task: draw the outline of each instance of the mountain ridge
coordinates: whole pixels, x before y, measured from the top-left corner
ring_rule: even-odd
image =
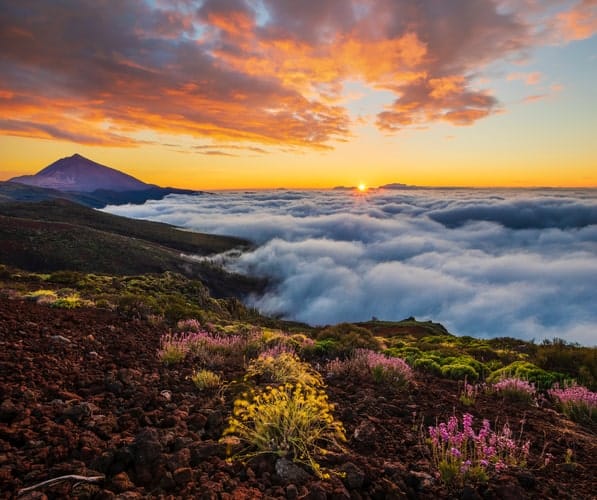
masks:
[[[101,164],[75,153],[71,156],[59,159],[33,175],[23,175],[0,182],[0,203],[25,201],[34,202],[55,199],[66,199],[93,208],[102,208],[108,205],[141,204],[149,200],[161,199],[170,194],[199,194],[201,191],[160,186],[144,182],[118,170]]]
[[[157,186],[146,183],[130,175],[113,168],[106,166],[75,153],[71,156],[62,158],[54,162],[33,175],[27,175],[10,178],[8,182],[15,182],[32,186],[54,189],[69,192],[91,192],[101,189],[116,191],[137,191],[149,189]]]

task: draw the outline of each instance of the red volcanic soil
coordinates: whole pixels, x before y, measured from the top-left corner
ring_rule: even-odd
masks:
[[[284,498],[326,499],[403,498],[572,499],[595,498],[597,447],[594,430],[574,423],[560,415],[545,401],[542,408],[523,403],[506,404],[499,397],[482,394],[473,407],[463,407],[458,400],[458,383],[417,373],[416,386],[397,394],[379,385],[330,380],[326,391],[336,406],[335,415],[344,423],[348,440],[346,453],[322,457],[321,465],[346,472],[345,477],[333,476],[329,481],[277,467],[274,457],[263,456],[246,464],[226,462],[226,448],[218,442],[233,404],[233,394],[207,395],[200,393],[188,378],[193,368],[190,362],[167,368],[155,358],[161,331],[147,322],[125,320],[108,311],[96,309],[62,310],[0,297],[0,498],[16,497],[19,490],[62,475],[104,476],[96,484],[66,480],[28,492],[21,498],[133,498],[150,497],[225,499]],[[491,478],[487,484],[448,489],[434,477],[420,428],[465,412],[502,424],[507,421],[517,434],[524,419],[523,435],[533,443],[527,470],[511,469]],[[243,376],[239,367],[223,367],[221,373],[227,381]],[[564,464],[566,450],[571,448],[573,464]],[[544,466],[548,452],[553,456],[550,465]]]

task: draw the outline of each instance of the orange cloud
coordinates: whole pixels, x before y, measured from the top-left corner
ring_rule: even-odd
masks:
[[[545,99],[550,96],[547,95],[549,94],[534,94],[536,95],[532,95],[526,96],[523,100],[523,102],[528,103],[540,101]]]
[[[569,10],[558,14],[556,20],[556,24],[559,34],[569,40],[579,40],[589,38],[597,32],[597,0],[582,0]]]
[[[2,87],[0,91],[0,133],[60,139],[89,144],[136,145],[145,131],[186,135],[222,142],[240,142],[301,148],[328,148],[351,137],[351,128],[360,118],[351,117],[343,99],[344,82],[354,80],[371,89],[385,89],[396,96],[377,117],[376,125],[386,133],[407,127],[422,128],[437,120],[465,126],[500,110],[499,102],[487,89],[473,88],[487,64],[522,52],[532,44],[531,30],[521,16],[500,11],[493,0],[462,0],[449,7],[434,0],[379,0],[371,3],[352,0],[320,0],[314,3],[291,0],[262,0],[258,9],[256,3],[243,0],[204,0],[198,8],[191,2],[147,2],[123,0],[117,8],[89,0],[65,0],[58,2],[31,0],[24,4],[5,5],[0,20]],[[577,37],[594,30],[594,20],[585,21],[577,14],[585,7],[594,11],[596,0],[585,0],[559,17],[558,22]],[[542,76],[536,72],[525,75],[527,84],[536,85]],[[218,147],[204,152],[231,154],[229,149]]]
[[[525,84],[530,86],[539,84],[542,78],[542,74],[540,72],[524,73],[513,73],[508,75],[507,78],[508,81],[518,80],[522,80]]]
[[[451,77],[435,78],[428,79],[431,90],[429,94],[431,98],[440,99],[452,94],[461,93],[465,84],[465,78],[462,76],[449,76]]]

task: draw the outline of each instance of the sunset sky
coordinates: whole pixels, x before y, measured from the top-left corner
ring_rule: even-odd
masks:
[[[597,186],[597,0],[167,0],[61,0],[0,0],[0,180],[36,172],[58,158],[78,153],[152,183],[201,189],[352,186],[362,183],[373,186],[394,182],[433,186]]]

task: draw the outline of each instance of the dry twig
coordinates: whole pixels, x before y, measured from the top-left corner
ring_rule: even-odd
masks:
[[[70,480],[93,483],[102,480],[106,477],[104,476],[91,476],[91,477],[76,475],[66,475],[40,482],[32,486],[21,489],[18,493],[18,496],[20,496],[31,491],[59,482],[66,480]]]

